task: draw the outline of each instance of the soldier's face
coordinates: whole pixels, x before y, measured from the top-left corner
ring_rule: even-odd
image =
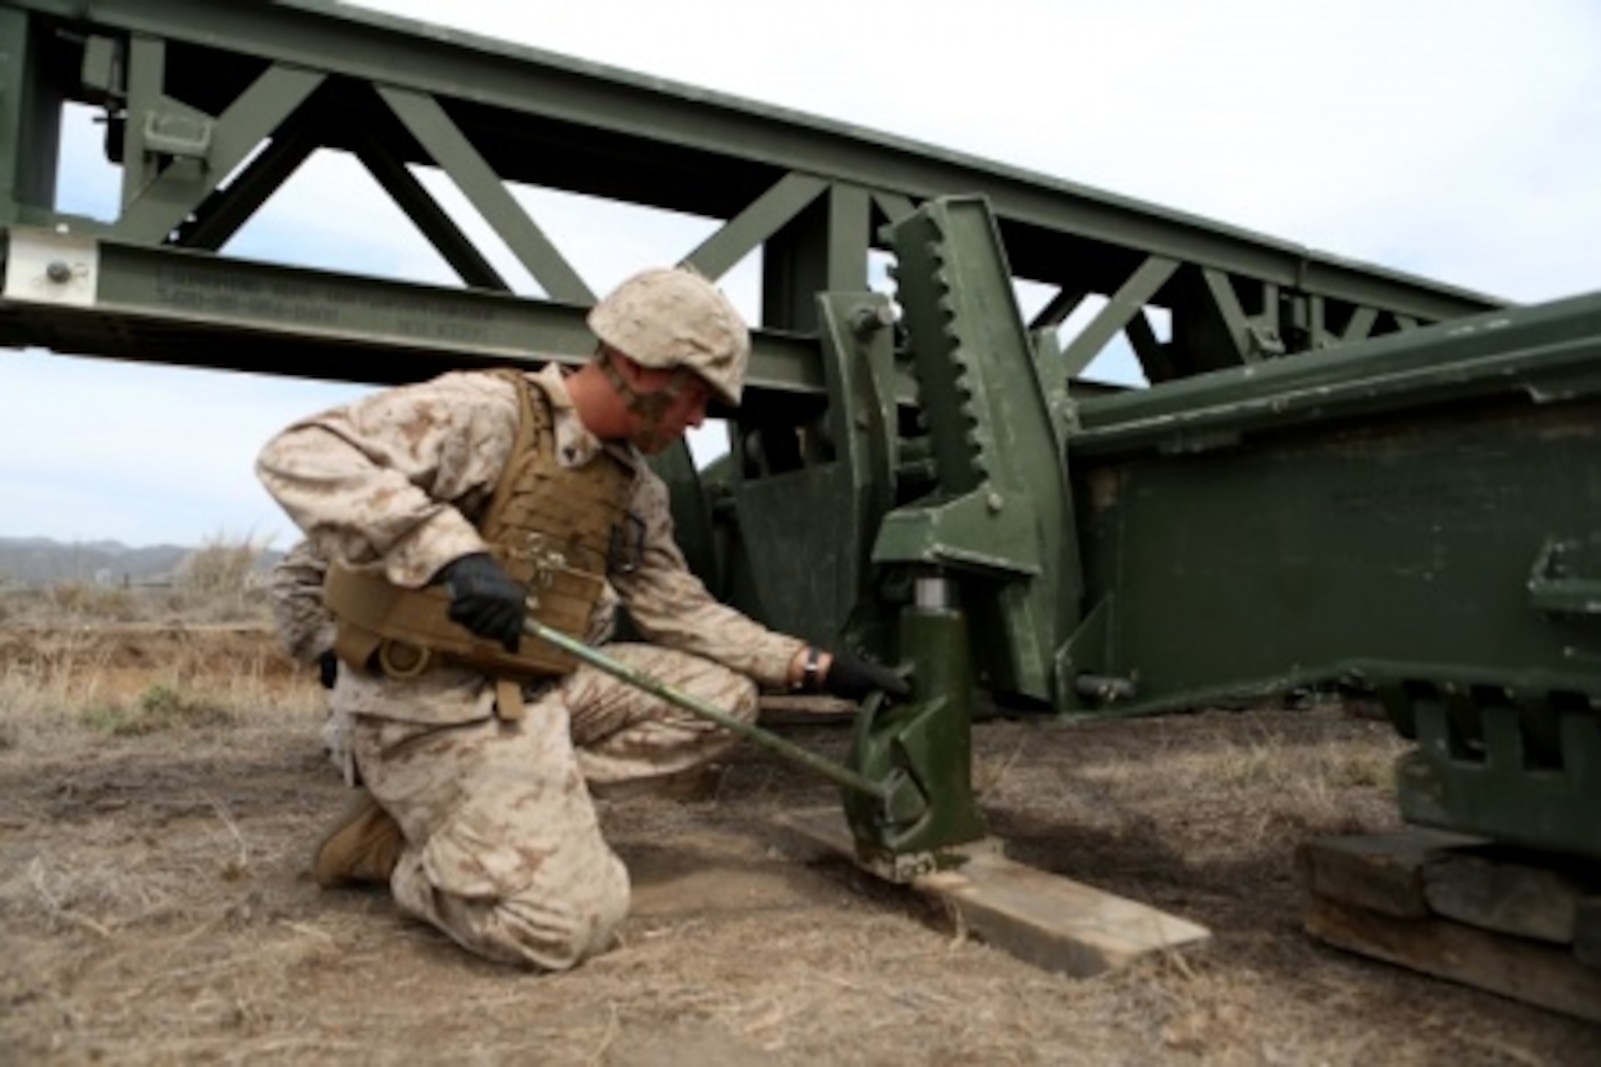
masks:
[[[701,426],[713,394],[710,386],[697,375],[680,373],[675,369],[664,369],[635,367],[636,380],[631,383],[641,396],[660,396],[664,401],[656,411],[634,410],[631,414],[630,442],[645,454],[657,454],[677,441],[690,429]]]

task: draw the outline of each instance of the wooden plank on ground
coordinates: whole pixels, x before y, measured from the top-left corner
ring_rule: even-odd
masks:
[[[983,941],[1042,968],[1082,978],[1120,967],[1151,954],[1198,947],[1210,939],[1210,932],[1202,926],[1071,879],[1011,861],[992,843],[967,851],[967,860],[961,867],[918,876],[909,883],[912,889],[945,902],[969,931]],[[811,846],[857,862],[853,838],[838,808],[778,816],[780,825]],[[873,873],[881,874],[870,865],[858,864]]]
[[[849,724],[853,722],[858,708],[855,702],[820,694],[762,694],[759,699],[759,723],[765,725]]]
[[[1429,913],[1423,875],[1425,864],[1443,857],[1455,846],[1478,843],[1479,839],[1416,827],[1392,833],[1330,837],[1305,842],[1296,849],[1296,864],[1302,884],[1314,894],[1396,917],[1420,917]]]
[[[1496,850],[1460,850],[1428,864],[1423,873],[1425,896],[1432,912],[1473,926],[1562,945],[1573,943],[1576,911],[1585,888],[1574,878],[1561,871],[1508,859]]]
[[[1384,914],[1314,895],[1311,899],[1304,926],[1312,936],[1339,947],[1594,1022],[1601,1022],[1601,973],[1581,965],[1569,949],[1475,928],[1445,918],[1404,918]]]
[[[1601,896],[1592,896],[1581,900],[1577,906],[1575,920],[1574,954],[1582,964],[1601,972]]]

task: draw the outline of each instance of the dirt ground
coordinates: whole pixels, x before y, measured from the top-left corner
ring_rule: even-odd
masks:
[[[320,693],[258,630],[126,628],[0,632],[0,1063],[348,1062],[369,1063],[712,1064],[1601,1063],[1601,1028],[1321,947],[1302,934],[1292,851],[1304,837],[1394,826],[1388,768],[1402,745],[1389,726],[1327,705],[1299,711],[1238,711],[1090,725],[995,720],[975,727],[975,777],[991,826],[1018,860],[1151,904],[1211,928],[1210,946],[1083,981],[1046,973],[965,936],[946,914],[915,895],[798,849],[771,821],[778,813],[836,803],[833,786],[746,745],[718,773],[710,796],[686,800],[639,797],[603,804],[603,822],[635,879],[635,904],[619,949],[564,976],[532,975],[473,959],[433,930],[400,917],[383,891],[318,892],[306,872],[310,844],[347,798],[319,749]],[[784,726],[787,737],[838,757],[848,738],[839,725]]]

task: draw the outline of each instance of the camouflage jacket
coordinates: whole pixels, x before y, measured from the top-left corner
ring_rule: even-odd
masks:
[[[280,638],[286,650],[298,663],[313,664],[323,652],[333,649],[336,626],[323,603],[322,588],[327,569],[327,561],[316,554],[307,540],[301,540],[291,547],[270,572],[267,585],[270,602]]]
[[[518,400],[514,384],[488,372],[452,372],[425,383],[390,389],[293,424],[268,442],[256,461],[263,484],[305,534],[314,553],[409,588],[421,587],[450,560],[487,548],[468,516],[480,514],[506,465],[517,432]],[[635,471],[628,509],[643,525],[640,565],[629,573],[614,573],[589,637],[596,643],[606,635],[617,600],[627,605],[634,626],[649,641],[709,658],[768,686],[781,686],[803,641],[771,631],[713,598],[688,568],[674,540],[667,488],[632,448],[602,442],[583,427],[561,381],[560,368],[553,363],[538,374],[551,397],[558,462],[567,467],[584,464],[608,448]],[[489,715],[494,687],[477,672],[442,667],[410,682],[345,671],[332,698],[336,709],[418,722],[462,722]]]

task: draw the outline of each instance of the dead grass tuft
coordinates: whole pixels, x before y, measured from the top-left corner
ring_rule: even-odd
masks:
[[[270,546],[270,540],[258,542],[251,538],[236,540],[220,535],[209,540],[185,559],[177,574],[175,608],[200,621],[220,622],[259,618],[267,607],[265,589],[257,579],[260,557]]]
[[[270,539],[233,538],[218,534],[187,555],[169,583],[154,585],[104,585],[81,581],[66,581],[35,589],[14,587],[0,588],[0,626],[99,626],[111,624],[149,623],[162,625],[269,624],[272,616],[261,576],[264,555],[271,548]]]
[[[64,582],[47,587],[42,593],[44,610],[49,616],[77,620],[101,620],[117,622],[129,622],[139,617],[138,599],[131,589],[123,587],[107,587],[78,582]]]
[[[152,733],[219,725],[231,722],[233,715],[218,704],[181,693],[165,685],[156,684],[143,691],[131,705],[118,702],[86,708],[81,714],[84,722],[90,729],[116,736],[140,736]]]

